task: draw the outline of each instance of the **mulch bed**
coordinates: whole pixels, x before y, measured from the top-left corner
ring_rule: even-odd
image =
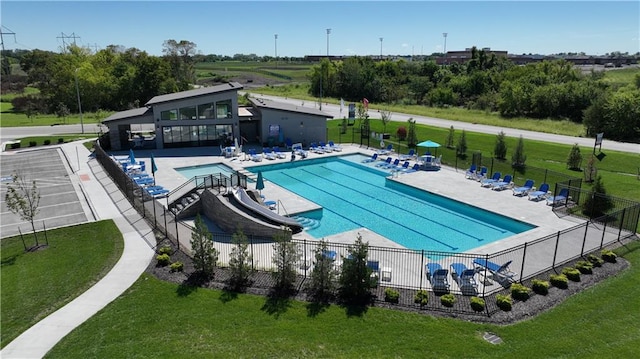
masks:
[[[531,297],[525,302],[513,301],[512,310],[508,312],[496,310],[495,295],[485,297],[486,304],[492,314],[482,313],[473,313],[470,307],[468,296],[456,295],[456,304],[451,308],[444,307],[440,302],[439,296],[430,292],[428,305],[422,308],[412,302],[416,291],[405,289],[396,289],[400,294],[400,302],[396,304],[384,302],[384,287],[379,287],[373,292],[376,299],[373,306],[412,312],[434,316],[456,318],[467,321],[500,324],[510,324],[531,318],[554,307],[573,295],[593,286],[603,280],[616,275],[631,265],[624,258],[618,257],[616,263],[605,263],[600,267],[593,267],[593,274],[582,274],[579,282],[569,281],[567,289],[561,289],[551,286],[547,295],[539,295],[531,291]],[[152,260],[146,271],[161,280],[173,283],[191,285],[189,274],[195,272],[191,258],[183,252],[174,250],[170,260],[174,262],[179,261],[184,263],[184,270],[180,272],[172,272],[169,266],[161,267],[157,265],[157,261]],[[246,289],[245,293],[265,296],[269,295],[273,284],[271,273],[265,272],[254,272],[251,277],[252,285]],[[206,283],[198,284],[199,287],[224,290],[226,286],[225,282],[229,277],[229,271],[225,268],[216,268],[213,279]],[[308,300],[304,287],[305,279],[300,275],[295,287],[299,289],[292,299],[303,301]],[[557,272],[551,271],[537,277],[543,280],[549,280],[549,275]],[[571,266],[576,263],[568,263],[556,269],[559,274],[564,266]],[[530,288],[531,284],[531,279],[521,283]],[[501,294],[510,294],[509,290],[505,289]]]

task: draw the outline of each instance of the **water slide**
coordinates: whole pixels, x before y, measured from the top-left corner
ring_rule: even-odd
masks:
[[[289,227],[293,233],[297,233],[301,232],[303,228],[302,225],[292,218],[288,217],[282,216],[266,207],[261,205],[249,197],[249,196],[244,188],[239,187],[232,190],[233,195],[237,202],[247,209],[254,213],[260,217],[265,219],[272,223]]]

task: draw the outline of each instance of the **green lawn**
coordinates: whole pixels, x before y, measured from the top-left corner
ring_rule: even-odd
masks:
[[[121,256],[123,248],[123,238],[113,221],[110,220],[51,230],[47,231],[49,248],[33,252],[25,252],[20,236],[1,239],[2,276],[1,287],[1,347],[5,346],[13,339],[37,322],[72,300],[89,288],[110,270]],[[34,242],[31,234],[24,236],[29,248]],[[41,244],[45,242],[45,237],[41,232],[38,237]]]
[[[246,295],[230,296],[217,290],[183,288],[175,284],[163,282],[145,274],[122,296],[66,337],[48,354],[47,358],[122,357],[150,358],[169,357],[207,358],[213,357],[280,358],[359,358],[363,357],[384,358],[412,357],[421,358],[505,358],[634,357],[640,344],[640,243],[633,243],[621,251],[632,264],[630,268],[596,286],[570,298],[558,306],[530,320],[507,326],[471,323],[459,320],[384,309],[373,307],[360,316],[349,316],[343,308],[333,305],[314,316],[306,303],[293,301],[274,302],[260,296]],[[496,347],[480,338],[485,331],[494,332],[505,341]]]

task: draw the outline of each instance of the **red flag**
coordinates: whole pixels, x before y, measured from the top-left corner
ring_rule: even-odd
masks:
[[[363,105],[366,110],[368,110],[368,108],[369,102],[367,98],[363,98],[362,103],[363,101]]]

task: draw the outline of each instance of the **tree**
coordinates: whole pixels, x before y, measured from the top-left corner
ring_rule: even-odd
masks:
[[[287,229],[283,228],[274,238],[275,242],[273,246],[274,252],[273,259],[276,269],[273,275],[275,282],[274,290],[276,294],[287,296],[293,293],[295,284],[297,277],[295,266],[299,258],[296,245],[291,240],[291,232]]]
[[[453,148],[454,148],[454,141],[455,131],[453,126],[451,126],[448,132],[448,134],[445,142],[445,146],[450,149]]]
[[[380,111],[382,124],[383,124],[383,132],[386,133],[386,129],[387,125],[391,120],[391,111],[388,110],[388,109],[384,109]]]
[[[496,137],[496,142],[494,148],[494,154],[495,158],[502,160],[506,159],[507,145],[506,147],[505,138],[505,134],[502,130]]]
[[[583,204],[582,211],[583,213],[591,218],[597,218],[603,216],[608,211],[614,207],[614,205],[610,197],[606,195],[606,190],[603,183],[600,175],[598,175],[587,198]]]
[[[408,124],[407,143],[408,147],[412,148],[416,147],[417,143],[416,121],[416,120],[412,118],[408,118]]]
[[[163,53],[169,62],[171,67],[172,74],[176,80],[180,90],[185,90],[189,88],[190,84],[195,83],[196,78],[195,73],[193,59],[193,55],[195,55],[197,46],[195,43],[185,40],[178,41],[171,39],[163,42]]]
[[[232,240],[233,248],[230,256],[229,267],[231,273],[228,282],[230,288],[235,291],[243,291],[250,283],[250,276],[252,272],[251,264],[252,260],[252,256],[248,252],[248,246],[247,237],[240,228],[232,235]]]
[[[21,176],[17,172],[12,175],[12,182],[7,187],[7,192],[5,196],[5,201],[8,208],[11,212],[18,215],[24,221],[29,221],[31,224],[35,240],[35,248],[39,248],[39,244],[34,222],[36,216],[39,212],[39,208],[40,194],[35,180],[33,180],[29,186],[28,181]],[[26,244],[24,249],[27,250]]]
[[[212,236],[200,215],[198,214],[195,220],[195,229],[192,233],[191,246],[193,253],[194,268],[203,280],[207,280],[213,277],[214,272],[218,259],[218,251],[214,248]]]
[[[525,166],[526,156],[524,153],[524,141],[522,136],[520,136],[512,157],[512,167],[517,168],[524,168]]]
[[[458,141],[456,151],[456,155],[459,157],[464,157],[466,156],[467,146],[466,135],[466,131],[462,130],[461,134]]]
[[[567,167],[572,170],[579,170],[582,160],[582,156],[580,152],[580,148],[578,144],[576,143],[571,149],[567,159]]]
[[[319,245],[314,252],[314,266],[310,276],[309,293],[313,300],[317,302],[326,303],[333,297],[335,288],[336,273],[333,261],[327,256],[323,254],[328,250],[326,241],[321,240]]]
[[[67,118],[70,114],[70,110],[69,109],[64,103],[60,102],[57,107],[56,112],[57,117],[59,118],[63,118],[63,122],[66,123],[66,116]]]
[[[371,276],[372,270],[367,267],[368,243],[364,243],[359,233],[354,244],[348,248],[348,257],[343,260],[342,270],[339,279],[339,297],[343,303],[357,305],[366,305],[370,303],[373,297],[370,290],[375,287],[375,280]]]

